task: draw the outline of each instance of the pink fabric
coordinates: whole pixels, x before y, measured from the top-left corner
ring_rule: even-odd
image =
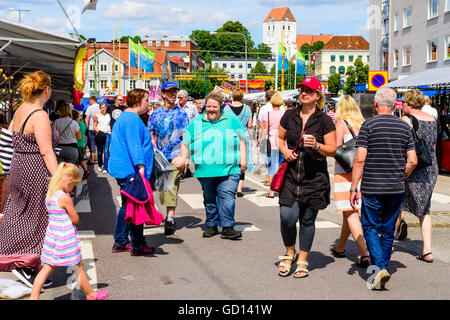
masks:
[[[278,110],[274,110],[268,112],[264,114],[264,120],[266,123],[269,119],[269,128],[268,126],[269,132],[269,138],[271,145],[271,149],[279,149],[275,141],[281,119],[285,112],[286,111]]]
[[[140,225],[144,224],[149,225],[158,225],[162,222],[164,218],[162,214],[156,210],[154,205],[154,201],[152,189],[149,181],[141,174],[146,189],[148,194],[148,198],[144,201],[140,201],[130,195],[122,190],[120,193],[127,197],[125,221],[136,225]]]

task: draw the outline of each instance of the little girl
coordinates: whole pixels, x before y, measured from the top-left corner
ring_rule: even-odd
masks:
[[[88,300],[103,300],[107,298],[109,294],[108,290],[103,290],[97,291],[93,290],[85,273],[81,255],[81,248],[77,231],[74,225],[78,224],[79,218],[69,194],[72,190],[81,180],[81,174],[75,165],[63,162],[59,165],[54,175],[50,181],[46,201],[46,205],[49,217],[49,222],[45,237],[41,256],[41,260],[44,264],[34,281],[30,299],[37,300],[44,284],[48,277],[54,270],[56,266],[77,266],[78,283],[85,294]]]

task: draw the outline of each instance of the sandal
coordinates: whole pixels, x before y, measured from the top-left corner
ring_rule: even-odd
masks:
[[[104,300],[109,297],[109,292],[106,288],[105,290],[100,290],[96,292],[96,296],[93,298],[86,298],[86,300]]]
[[[358,267],[364,268],[368,268],[370,265],[370,257],[368,256],[361,256],[359,260],[356,264]]]
[[[293,254],[295,255],[293,256],[287,253],[283,256],[282,256],[277,257],[281,260],[290,260],[291,262],[291,263],[287,263],[282,261],[279,263],[278,268],[282,267],[287,271],[281,272],[283,271],[278,270],[278,274],[283,277],[286,277],[290,272],[292,265],[292,264],[296,259],[297,258],[297,254]]]
[[[268,194],[264,197],[269,198],[275,198],[275,196],[271,196]]]
[[[307,269],[308,265],[308,263],[304,261],[298,261],[297,263],[297,267],[294,274],[294,278],[304,278],[308,276],[309,274],[309,270]],[[297,273],[303,273],[306,275],[299,276],[298,277]],[[300,266],[304,266],[304,268],[298,267]]]
[[[434,259],[432,260],[426,260],[425,257],[432,254],[432,252],[429,252],[429,253],[422,255],[422,254],[416,257],[416,259],[429,263],[433,263]]]
[[[345,252],[345,248],[344,251],[340,252],[339,253],[336,249],[336,245],[330,245],[330,250],[333,256],[338,258],[342,258],[346,257]]]

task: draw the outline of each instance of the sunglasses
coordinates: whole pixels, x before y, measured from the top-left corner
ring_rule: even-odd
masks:
[[[316,92],[316,90],[310,89],[301,89],[300,92],[301,93],[311,94]]]

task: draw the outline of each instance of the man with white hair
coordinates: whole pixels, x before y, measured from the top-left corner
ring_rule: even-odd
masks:
[[[370,253],[372,265],[376,265],[380,269],[370,285],[370,289],[384,289],[386,283],[390,278],[390,274],[387,270],[392,252],[392,245],[394,240],[395,224],[402,206],[405,190],[405,180],[412,172],[417,164],[417,158],[411,129],[407,123],[392,114],[397,96],[394,90],[387,88],[382,88],[377,91],[374,101],[375,112],[376,116],[364,122],[361,127],[356,144],[357,150],[352,173],[352,182],[350,188],[350,200],[352,207],[356,210],[359,199],[357,185],[362,176],[361,189],[362,199],[361,210],[362,225],[367,246]]]
[[[191,104],[188,103],[188,92],[185,90],[180,90],[177,96],[178,100],[178,104],[182,110],[183,110],[187,113],[189,120],[189,122],[195,117],[198,115],[198,111],[196,107]]]
[[[429,96],[425,96],[425,104],[422,108],[421,110],[426,113],[430,114],[431,115],[437,120],[438,120],[438,113],[436,109],[431,106],[431,99]]]

